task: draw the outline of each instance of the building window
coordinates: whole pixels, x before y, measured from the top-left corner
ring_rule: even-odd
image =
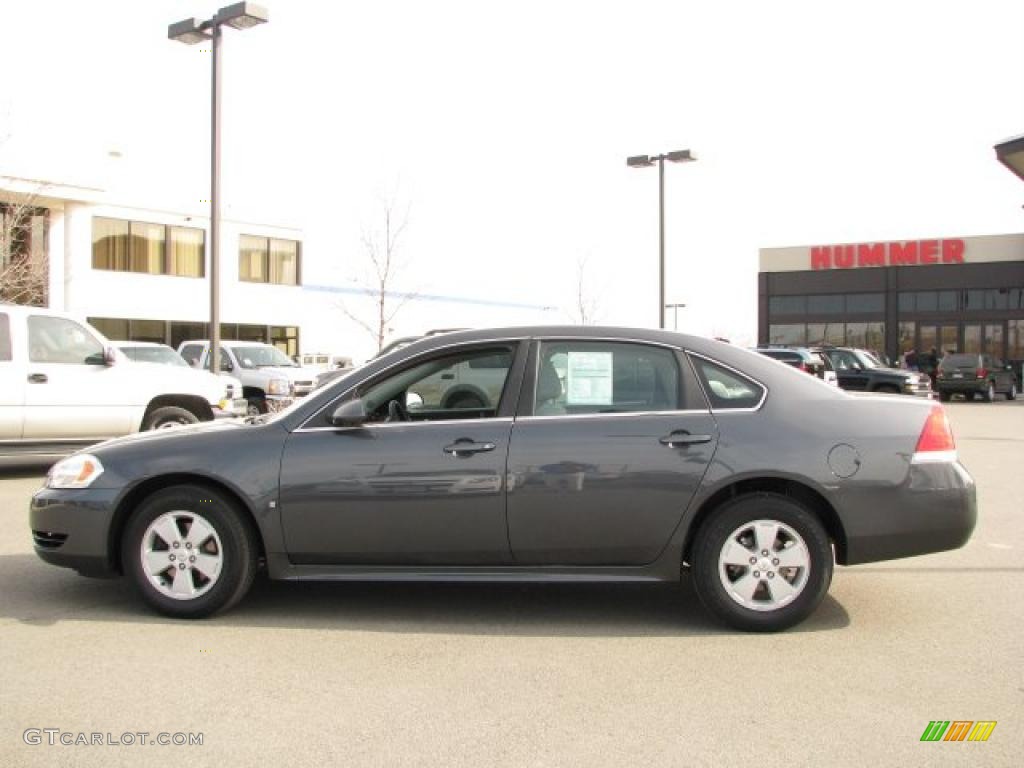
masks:
[[[93,218],[93,269],[132,272],[144,274],[203,277],[205,273],[205,233],[202,229],[97,217]]]
[[[916,323],[912,321],[904,321],[899,323],[898,328],[898,348],[901,356],[914,349],[916,332]]]
[[[271,337],[269,342],[286,354],[291,358],[295,358],[299,353],[299,332],[297,327],[289,326],[272,326],[270,329]]]
[[[769,310],[772,315],[802,315],[806,313],[807,304],[805,296],[772,296],[769,301]]]
[[[118,341],[144,341],[158,343],[167,343],[166,323],[162,320],[89,317],[88,322],[108,339]]]
[[[842,314],[845,310],[845,296],[841,294],[833,295],[811,295],[807,297],[808,301],[807,310],[810,315],[830,314]]]
[[[920,291],[916,293],[916,311],[921,312],[933,312],[938,310],[938,293],[935,291]]]
[[[1008,335],[1007,358],[1019,361],[1024,359],[1024,319],[1008,320]]]
[[[769,340],[772,345],[803,345],[807,343],[807,328],[805,324],[802,323],[798,324],[773,324],[769,326]]]
[[[859,294],[850,294],[846,296],[846,310],[848,314],[878,314],[880,315],[884,313],[884,295],[881,293],[863,293]]]
[[[300,250],[298,241],[245,235],[241,235],[239,243],[239,277],[241,281],[267,283],[283,285],[300,285]]]

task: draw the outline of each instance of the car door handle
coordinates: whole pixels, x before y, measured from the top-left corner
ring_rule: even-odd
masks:
[[[671,447],[678,447],[690,445],[707,443],[712,440],[712,435],[706,434],[692,434],[684,430],[678,430],[660,438],[659,442],[664,445]]]
[[[468,439],[459,439],[452,444],[448,445],[443,448],[443,452],[456,456],[467,456],[472,454],[493,451],[496,447],[495,443],[485,442],[478,442]]]
[[[27,378],[29,383],[35,383],[39,384],[48,382],[48,378],[46,374],[42,373],[30,373]]]

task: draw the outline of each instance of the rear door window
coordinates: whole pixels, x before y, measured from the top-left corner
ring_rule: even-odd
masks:
[[[674,353],[667,349],[639,344],[583,341],[542,342],[538,363],[533,411],[534,415],[564,415],[666,411],[680,410],[680,379],[678,366]]]

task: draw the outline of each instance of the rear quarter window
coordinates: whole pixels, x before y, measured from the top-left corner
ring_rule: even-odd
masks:
[[[713,410],[753,409],[759,406],[765,395],[764,387],[739,373],[704,358],[691,355],[691,359],[707,395]]]

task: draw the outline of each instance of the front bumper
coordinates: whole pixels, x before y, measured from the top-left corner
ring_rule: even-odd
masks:
[[[110,550],[111,528],[118,491],[114,489],[52,489],[43,487],[31,498],[29,518],[35,552],[43,560],[54,565],[72,568],[87,575],[109,575],[115,572],[113,556]]]
[[[956,549],[963,546],[970,538],[977,521],[976,487],[972,477],[958,461],[938,463],[911,464],[907,479],[901,488],[895,490],[891,488],[850,494],[853,498],[841,515],[846,533],[845,557],[842,562],[846,565],[895,559]]]
[[[215,419],[236,418],[246,417],[248,405],[248,401],[242,397],[231,400],[226,399],[222,400],[211,408]]]

